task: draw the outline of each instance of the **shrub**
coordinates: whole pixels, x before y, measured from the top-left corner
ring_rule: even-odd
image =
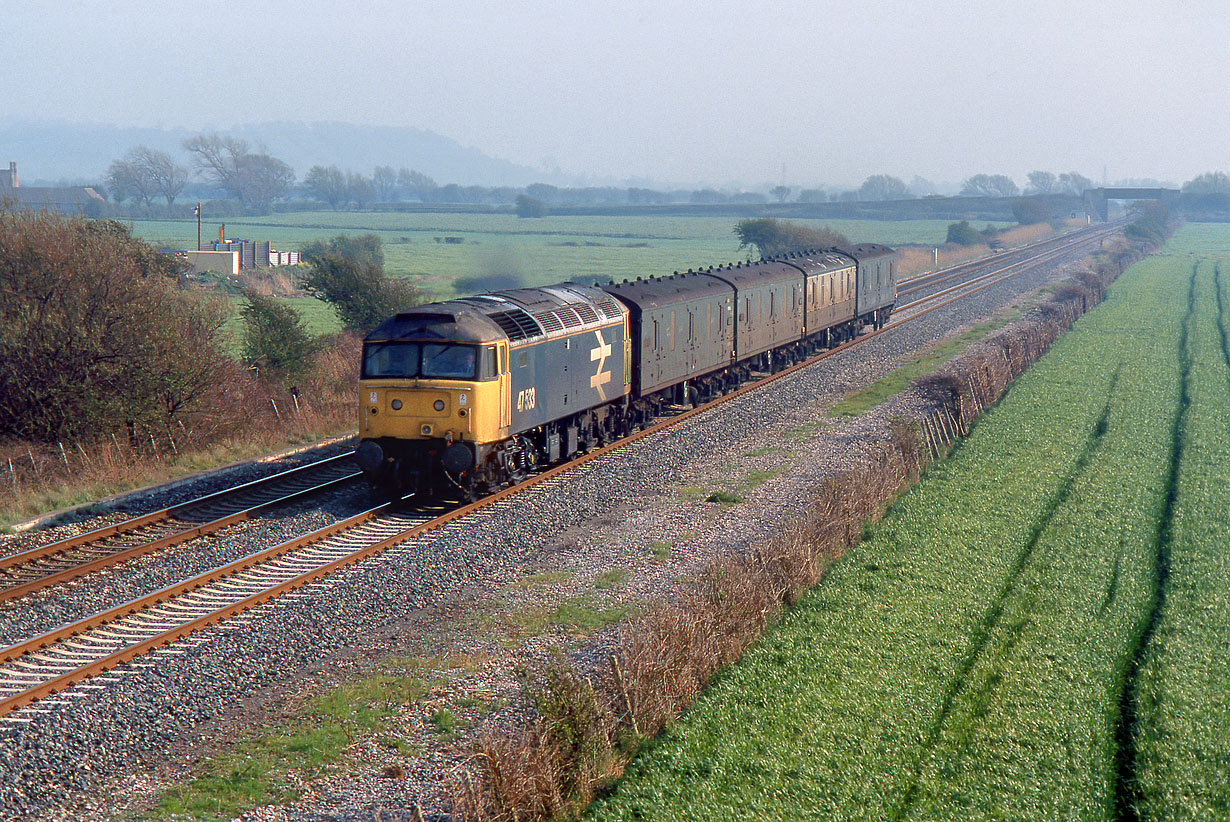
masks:
[[[0,434],[46,442],[134,431],[139,426],[165,427],[177,416],[199,405],[204,393],[219,378],[224,360],[218,343],[226,312],[221,304],[181,285],[179,262],[131,236],[127,228],[113,221],[93,221],[46,212],[14,211],[0,203],[0,333]]]
[[[766,259],[783,254],[817,248],[822,248],[846,244],[850,241],[845,235],[828,227],[814,228],[777,220],[773,217],[740,220],[733,230],[740,241],[740,249],[751,246],[756,247],[762,259]]]
[[[984,242],[985,238],[976,229],[972,227],[968,221],[949,224],[946,242],[966,246],[978,245]]]
[[[1013,200],[1012,205],[1013,217],[1022,225],[1030,225],[1048,221],[1052,215],[1051,208],[1041,199],[1034,197],[1024,197]]]
[[[517,217],[526,218],[536,218],[545,216],[547,211],[546,203],[539,199],[523,194],[516,196],[515,205]]]
[[[356,237],[339,235],[327,241],[319,241],[306,244],[301,251],[302,260],[310,267],[304,286],[307,292],[334,306],[345,328],[361,332],[369,330],[389,316],[418,304],[422,301],[421,291],[407,281],[387,279],[383,270],[383,254],[379,237],[369,234]]]
[[[262,377],[286,384],[294,383],[307,372],[317,345],[308,332],[302,318],[294,308],[272,297],[263,296],[247,288],[243,293],[246,303],[241,312],[245,325],[243,346],[245,363],[260,369]]]

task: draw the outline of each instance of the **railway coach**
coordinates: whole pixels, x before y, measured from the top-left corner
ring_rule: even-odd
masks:
[[[863,244],[595,287],[574,283],[503,291],[418,307],[392,317],[365,337],[360,380],[362,415],[356,461],[377,485],[404,491],[435,491],[452,487],[471,498],[522,478],[536,465],[568,458],[643,426],[667,404],[698,404],[736,387],[757,372],[772,372],[855,336],[863,327],[881,327],[893,309],[896,293],[896,253],[883,245]]]

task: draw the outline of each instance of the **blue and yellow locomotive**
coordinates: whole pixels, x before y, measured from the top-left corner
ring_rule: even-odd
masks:
[[[732,388],[758,371],[773,371],[854,336],[862,327],[884,325],[896,298],[896,253],[883,246],[865,244],[599,287],[571,283],[498,292],[417,307],[389,319],[365,337],[360,384],[362,416],[356,462],[377,484],[403,491],[459,491],[470,498],[519,480],[535,465],[564,459],[627,433],[648,421],[666,403],[696,403]]]
[[[364,344],[360,389],[363,411],[356,461],[377,483],[405,489],[434,489],[452,485],[468,493],[480,493],[521,477],[539,462],[554,461],[621,434],[622,414],[613,413],[629,392],[628,314],[617,301],[597,288],[569,283],[542,288],[513,290],[422,306],[396,315],[368,334]]]

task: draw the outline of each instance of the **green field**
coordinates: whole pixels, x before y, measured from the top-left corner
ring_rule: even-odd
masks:
[[[297,250],[304,243],[342,233],[376,233],[384,244],[387,272],[392,276],[417,278],[432,297],[452,297],[455,278],[508,275],[525,285],[540,285],[558,281],[632,278],[747,259],[749,250],[740,251],[733,230],[735,217],[552,217],[523,219],[510,215],[424,213],[338,212],[321,211],[225,221],[227,236],[270,241],[278,250]],[[890,244],[942,244],[947,232],[947,221],[799,221],[805,225],[829,225],[854,240]],[[190,249],[196,242],[196,221],[136,221],[131,222],[135,234],[159,246]],[[202,228],[203,238],[216,237],[218,224],[207,219]]]
[[[1140,818],[1227,818],[1230,814],[1230,609],[1226,552],[1230,435],[1230,286],[1230,262],[1200,258],[1230,252],[1230,230],[1200,226],[1181,231],[1165,254],[1133,266],[1112,288],[1108,302],[1081,320],[976,426],[970,438],[927,474],[740,663],[723,673],[682,720],[642,751],[611,795],[590,809],[596,819],[907,819],[1117,819],[1137,808]]]

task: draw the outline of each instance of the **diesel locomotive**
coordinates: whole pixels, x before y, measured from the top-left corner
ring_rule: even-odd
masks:
[[[471,498],[520,480],[538,464],[564,460],[644,426],[666,404],[696,404],[732,389],[757,371],[773,372],[886,322],[896,301],[896,253],[877,244],[860,244],[600,286],[573,283],[509,290],[420,306],[393,316],[367,335],[362,349],[358,465],[379,486],[404,492],[461,494]]]

